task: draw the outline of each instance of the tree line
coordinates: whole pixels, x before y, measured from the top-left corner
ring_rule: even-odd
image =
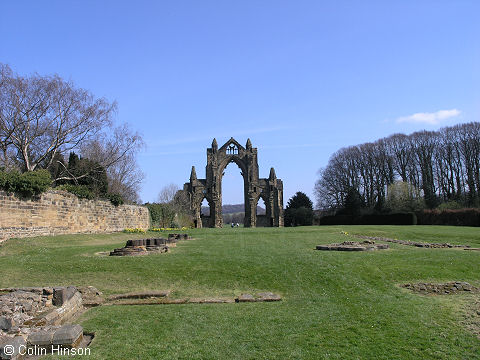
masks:
[[[59,75],[45,76],[35,74],[24,76],[14,73],[8,65],[0,63],[0,170],[6,173],[20,173],[33,172],[40,169],[48,170],[52,179],[52,186],[67,185],[81,192],[86,185],[105,193],[116,194],[128,201],[138,202],[138,192],[143,176],[136,162],[136,155],[143,145],[142,137],[136,132],[131,130],[127,124],[116,125],[114,120],[117,108],[116,102],[111,102],[104,98],[97,98],[90,91],[77,87],[73,82],[64,80]]]
[[[377,141],[343,148],[332,155],[326,167],[319,171],[319,176],[314,189],[318,207],[324,210],[336,210],[348,207],[354,197],[359,199],[361,207],[380,211],[388,209],[388,188],[392,194],[403,188],[411,198],[421,197],[426,208],[435,208],[442,204],[454,203],[464,207],[478,207],[480,202],[480,122],[472,122],[443,128],[438,131],[419,131],[409,135],[395,134]]]

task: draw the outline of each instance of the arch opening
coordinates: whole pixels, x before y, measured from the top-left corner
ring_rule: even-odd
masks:
[[[220,183],[220,187],[222,203],[222,218],[224,226],[239,225],[244,225],[245,221],[245,178],[241,167],[236,161],[231,160],[225,166],[221,175]]]
[[[200,216],[202,224],[202,227],[210,227],[211,225],[211,219],[212,207],[210,203],[207,199],[208,198],[204,198],[201,203],[200,206]]]
[[[256,226],[259,227],[265,227],[270,226],[270,225],[267,218],[266,211],[267,213],[266,208],[267,208],[266,203],[263,197],[261,196],[260,196],[257,202],[256,209]]]

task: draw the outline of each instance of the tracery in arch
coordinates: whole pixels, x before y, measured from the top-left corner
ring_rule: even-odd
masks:
[[[238,155],[238,148],[236,144],[232,143],[227,147],[226,152],[229,155]]]

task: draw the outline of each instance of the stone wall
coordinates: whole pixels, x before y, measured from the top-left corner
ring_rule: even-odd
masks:
[[[121,231],[126,228],[135,228],[148,229],[150,225],[149,213],[147,207],[132,205],[123,205],[116,207],[109,201],[78,199],[75,195],[62,191],[51,190],[42,194],[38,199],[28,200],[23,200],[13,195],[0,191],[0,241],[14,237],[24,237],[81,233],[97,233]]]

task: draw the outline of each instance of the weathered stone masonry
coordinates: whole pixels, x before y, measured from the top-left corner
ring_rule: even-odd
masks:
[[[266,226],[275,227],[283,227],[283,181],[276,177],[275,171],[272,167],[268,178],[259,178],[259,170],[257,156],[257,148],[253,148],[249,138],[245,148],[232,138],[219,148],[216,139],[213,139],[212,147],[207,149],[206,179],[197,179],[195,167],[192,168],[189,182],[184,184],[183,192],[187,194],[190,204],[190,209],[194,218],[195,227],[223,227],[222,208],[222,180],[225,168],[232,162],[236,163],[241,170],[241,174],[244,180],[244,200],[245,212],[244,227]],[[257,215],[256,209],[260,197],[265,202],[266,210],[266,215]],[[209,216],[201,215],[201,204],[205,198],[208,202],[211,211]]]
[[[108,201],[79,199],[75,195],[62,191],[51,190],[42,194],[38,199],[30,200],[22,200],[13,195],[0,191],[0,241],[14,237],[25,237],[64,234],[85,233],[96,233],[120,231],[126,228],[137,228],[148,229],[150,224],[149,213],[146,207],[131,205],[123,205],[116,207]]]

